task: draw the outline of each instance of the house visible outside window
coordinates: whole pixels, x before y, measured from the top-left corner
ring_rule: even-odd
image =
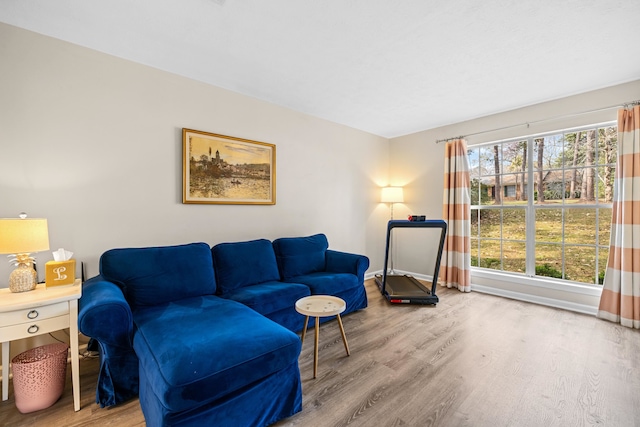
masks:
[[[602,283],[608,255],[617,144],[617,128],[615,122],[607,123],[473,146],[468,149],[471,174],[471,261],[472,267],[530,276],[543,276],[565,281],[597,285]]]
[[[506,197],[512,197],[510,198],[516,197],[516,186],[514,185],[505,185],[504,187],[505,191],[504,192]]]

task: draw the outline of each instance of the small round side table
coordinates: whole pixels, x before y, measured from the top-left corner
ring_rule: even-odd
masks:
[[[295,304],[295,308],[298,313],[306,316],[301,338],[303,344],[310,316],[315,317],[315,336],[314,359],[314,366],[313,379],[317,377],[318,354],[319,332],[319,324],[320,317],[336,316],[338,321],[343,341],[347,356],[351,355],[350,354],[346,337],[340,314],[345,311],[346,307],[345,301],[338,297],[326,295],[314,295],[299,299]]]

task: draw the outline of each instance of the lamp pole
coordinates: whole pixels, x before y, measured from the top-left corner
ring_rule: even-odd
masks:
[[[393,209],[395,203],[404,203],[403,188],[401,187],[396,187],[390,186],[382,188],[381,197],[381,201],[390,204],[390,220],[393,220]],[[391,233],[389,236],[389,247],[390,269],[389,274],[394,274],[394,270],[393,266],[394,262],[393,251],[394,247],[394,243]]]

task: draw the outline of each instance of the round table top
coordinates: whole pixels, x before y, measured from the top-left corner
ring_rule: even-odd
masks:
[[[295,304],[295,308],[298,313],[308,316],[319,317],[333,316],[341,313],[345,311],[346,307],[345,301],[338,297],[326,295],[313,295],[299,299]]]

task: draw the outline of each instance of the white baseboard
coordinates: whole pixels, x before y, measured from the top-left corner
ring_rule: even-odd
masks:
[[[471,284],[472,291],[493,295],[526,302],[552,307],[594,316],[597,314],[597,308],[589,305],[574,303],[574,302],[540,296],[518,292],[511,291],[499,288],[495,288],[488,286]],[[407,274],[421,280],[432,282],[432,276],[396,270],[396,274]],[[374,278],[376,274],[382,274],[382,269],[365,275],[365,279]]]
[[[471,290],[477,292],[518,300],[537,304],[595,316],[597,313],[597,308],[592,306],[556,299],[510,291],[498,288],[494,288],[482,285],[473,285],[472,283]]]

